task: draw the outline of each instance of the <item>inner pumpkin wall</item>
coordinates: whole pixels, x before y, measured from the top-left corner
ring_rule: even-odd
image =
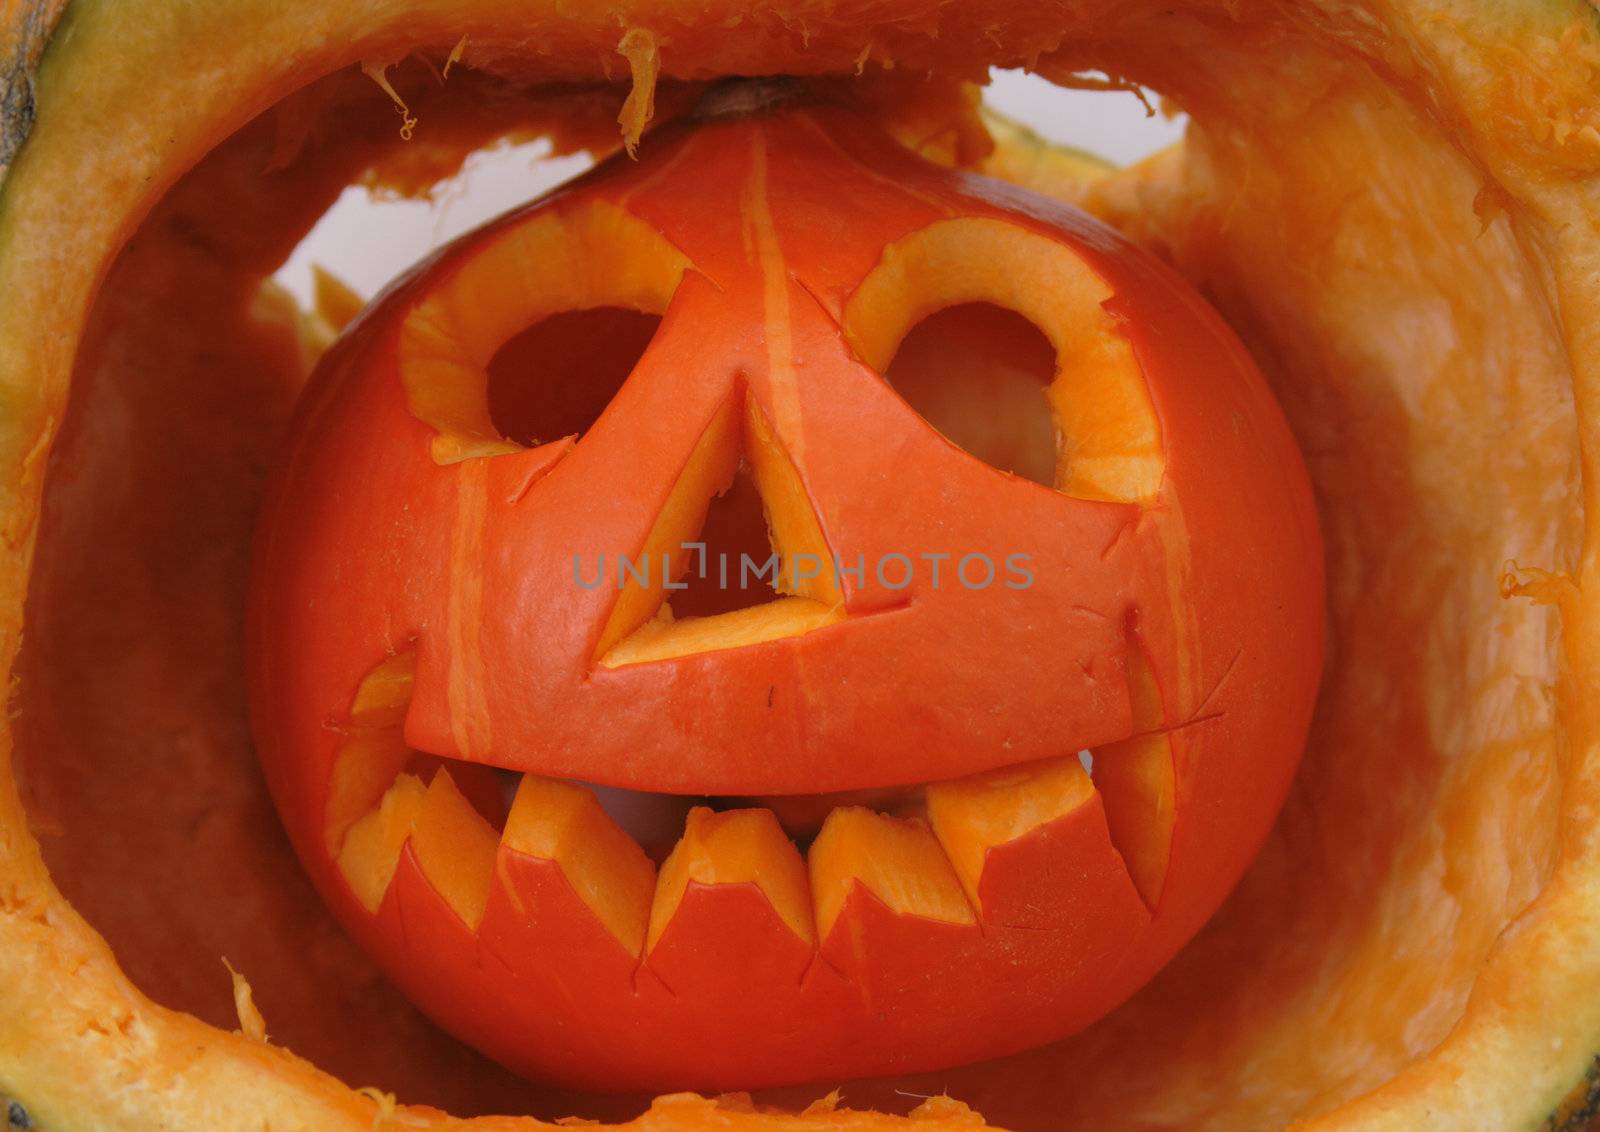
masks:
[[[849,1088],[849,1102],[905,1110],[908,1094],[948,1091],[1012,1127],[1271,1127],[1365,1091],[1432,1047],[1461,1014],[1474,970],[1501,930],[1537,893],[1554,860],[1561,738],[1545,692],[1555,675],[1554,615],[1497,591],[1503,561],[1570,568],[1578,534],[1556,484],[1574,483],[1575,428],[1564,357],[1512,216],[1477,213],[1479,179],[1433,124],[1402,106],[1373,75],[1307,39],[1206,38],[1101,58],[1177,95],[1198,123],[1186,152],[1091,188],[1060,186],[1170,258],[1216,300],[1272,378],[1317,481],[1330,557],[1330,672],[1299,784],[1259,863],[1204,935],[1129,1006],[1076,1040],[989,1066]],[[433,151],[400,148],[392,108],[362,80],[341,75],[293,99],[232,139],[173,191],[141,229],[104,287],[75,377],[72,416],[52,458],[18,704],[18,771],[52,874],[153,998],[231,1028],[233,1004],[221,954],[252,978],[271,1036],[348,1080],[456,1110],[621,1116],[639,1102],[573,1097],[514,1080],[435,1031],[383,984],[321,909],[283,840],[249,750],[243,703],[240,631],[246,549],[256,493],[295,389],[309,365],[289,307],[259,284],[346,183],[391,152],[417,169],[548,113],[510,87],[474,80],[411,96]],[[1536,433],[1506,444],[1508,419]]]
[[[1324,684],[1305,759],[1283,814],[1253,870],[1206,931],[1124,1009],[1074,1040],[994,1066],[925,1078],[908,1087],[925,1093],[945,1086],[999,1123],[1037,1120],[1045,1079],[1053,1082],[1064,1127],[1272,1128],[1315,1115],[1379,1085],[1439,1044],[1463,1014],[1478,966],[1542,886],[1554,864],[1566,748],[1552,699],[1560,631],[1554,610],[1502,595],[1501,576],[1512,566],[1574,571],[1582,535],[1570,371],[1537,261],[1514,216],[1487,206],[1484,178],[1429,119],[1366,68],[1282,31],[1167,45],[1182,74],[1139,55],[1118,55],[1139,78],[1171,93],[1195,119],[1185,149],[1079,191],[1080,202],[1166,256],[1219,307],[1262,364],[1298,437],[1316,487],[1328,556],[1329,632]]]
[[[224,957],[251,980],[271,1037],[346,1080],[463,1112],[593,1113],[622,1119],[644,1108],[646,1099],[573,1099],[518,1079],[438,1031],[383,979],[327,913],[292,853],[255,762],[245,714],[242,620],[251,534],[261,483],[311,361],[292,301],[265,280],[344,187],[399,145],[394,111],[368,79],[346,73],[299,94],[230,139],[167,196],[122,254],[101,293],[78,364],[68,421],[52,460],[19,694],[17,770],[33,826],[58,885],[109,941],[127,973],[151,998],[229,1029],[237,1025]],[[455,158],[533,115],[531,99],[506,84],[488,83],[430,114],[431,145]],[[450,116],[493,97],[498,109]],[[421,88],[407,91],[420,110],[433,104]],[[316,140],[299,132],[315,121]]]

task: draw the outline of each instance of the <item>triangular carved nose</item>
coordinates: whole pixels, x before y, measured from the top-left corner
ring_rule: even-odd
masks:
[[[596,649],[598,664],[613,667],[744,646],[803,634],[845,618],[835,559],[800,476],[756,400],[740,387],[730,396],[701,434],[637,557],[602,563],[601,578],[620,590]],[[766,548],[758,553],[728,553],[703,541],[709,511],[745,475],[760,500],[766,527]],[[771,588],[772,599],[708,616],[674,616],[672,595],[685,592],[691,573],[697,586]]]

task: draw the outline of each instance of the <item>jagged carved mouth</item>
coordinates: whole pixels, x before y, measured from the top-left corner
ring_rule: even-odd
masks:
[[[969,926],[985,920],[983,889],[985,856],[1086,808],[1103,810],[1105,833],[1149,907],[1159,902],[1175,816],[1171,731],[1160,723],[1159,695],[1147,663],[1130,666],[1137,734],[1099,748],[940,782],[837,793],[735,797],[670,795],[564,780],[412,751],[402,733],[415,673],[415,653],[408,650],[375,666],[358,689],[330,780],[325,831],[327,849],[356,898],[370,913],[378,913],[404,854],[466,925],[480,925],[493,883],[515,873],[499,858],[517,854],[557,864],[577,895],[629,953],[643,958],[664,933],[688,884],[755,884],[800,939],[813,942],[830,934],[848,891],[858,884],[899,914]]]
[[[616,1069],[594,1056],[610,1039],[587,1040],[559,1020],[569,1010],[604,1034],[603,1019],[648,1034],[682,1027],[684,1011],[710,1019],[711,1035],[773,1012],[813,1011],[842,1025],[917,1008],[941,1010],[1037,993],[1032,973],[1053,964],[1115,970],[1127,938],[1147,930],[1161,902],[1177,813],[1172,732],[1162,727],[1096,749],[947,781],[851,794],[736,798],[686,797],[610,788],[420,754],[405,746],[403,722],[414,654],[402,653],[375,668],[358,693],[331,782],[325,834],[338,879],[359,908],[355,926],[417,1000],[449,1017],[439,986],[466,1010],[483,1011],[489,1001],[532,1023],[491,1026],[495,1052],[511,1061],[553,1014],[571,1056],[543,1053],[538,1066],[601,1083]],[[783,1081],[785,1040],[747,1048],[745,1072]],[[1148,666],[1134,665],[1132,690],[1137,714],[1160,710]],[[841,1072],[855,1053],[844,1046],[817,1051],[818,1061]],[[646,1070],[646,1080],[682,1079],[693,1059],[684,1054],[674,1068]]]

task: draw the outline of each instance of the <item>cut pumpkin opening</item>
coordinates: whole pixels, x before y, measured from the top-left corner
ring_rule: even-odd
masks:
[[[602,632],[597,650],[600,665],[618,667],[802,635],[844,619],[844,600],[834,559],[797,470],[781,447],[755,398],[740,390],[719,409],[702,434],[638,554],[616,561],[619,596]],[[724,610],[679,618],[674,596],[690,587],[683,579],[692,571],[698,576],[687,610]],[[767,547],[754,546],[752,493],[758,498],[765,520]],[[764,588],[778,596],[752,603],[745,597]],[[715,508],[716,523],[707,542],[707,522]],[[702,595],[713,587],[720,593],[714,600]]]
[[[542,213],[530,221],[507,220],[500,235],[417,305],[405,322],[398,340],[401,376],[412,413],[437,431],[431,449],[440,464],[519,451],[525,446],[506,437],[493,418],[497,406],[513,431],[535,433],[593,422],[604,379],[570,403],[554,407],[534,398],[533,391],[547,386],[514,379],[510,372],[529,365],[571,367],[594,357],[598,336],[613,335],[604,345],[602,375],[639,356],[630,352],[644,332],[665,310],[688,264],[686,258],[650,227],[617,207],[591,205]],[[577,311],[634,312],[645,317],[630,320],[621,313],[575,315]],[[499,358],[499,374],[491,400],[491,369]],[[548,442],[568,434],[561,431],[537,437]]]
[[[904,336],[883,375],[919,414],[958,447],[998,469],[1052,487],[1056,480],[1058,453],[1057,427],[1046,392],[1057,368],[1053,345],[1025,316],[989,303],[964,303],[942,309],[923,319]]]
[[[1129,651],[1129,680],[1134,732],[1130,738],[1093,751],[1092,778],[1104,801],[1110,836],[1122,855],[1146,905],[1153,909],[1159,904],[1171,849],[1176,808],[1176,780],[1171,740],[1166,729],[1168,721],[1151,665],[1135,641]]]
[[[674,618],[709,617],[762,604],[779,596],[775,576],[764,571],[757,575],[746,563],[764,564],[774,551],[763,500],[748,462],[742,459],[729,485],[709,502],[703,526],[689,551],[685,573],[678,579],[685,588],[671,593],[670,604]]]
[[[1034,832],[1095,802],[1096,788],[1078,755],[899,790],[718,800],[715,808],[661,795],[621,791],[427,755],[407,748],[402,732],[415,672],[415,653],[407,650],[378,663],[358,684],[347,720],[329,724],[346,736],[333,759],[325,810],[329,855],[366,913],[378,916],[409,853],[417,873],[468,930],[478,931],[497,885],[519,920],[537,919],[549,897],[523,887],[522,862],[556,864],[577,900],[630,956],[646,957],[669,928],[691,888],[753,886],[772,913],[807,948],[830,936],[852,894],[865,894],[895,915],[947,925],[975,925],[985,912],[984,878],[990,871],[989,852],[1021,844]],[[1123,791],[1115,805],[1130,838],[1169,840],[1172,813],[1140,794]],[[659,874],[628,810],[643,808],[647,829],[679,813]],[[687,917],[687,934],[718,930],[717,913],[695,907]],[[1146,713],[1153,687],[1146,672],[1138,701]],[[547,956],[503,956],[506,963],[547,962]]]
[[[600,307],[552,314],[514,336],[498,349],[488,364],[487,398],[491,421],[499,435],[521,446],[530,447],[588,431],[632,372],[660,324],[660,314],[617,307]]]
[[[1034,373],[1039,351],[1014,324],[997,334],[990,315],[970,311],[940,318],[937,312],[980,305],[1012,311],[1042,333],[1053,348],[1053,375],[1045,391],[1053,416],[1053,474],[1043,477],[1046,447],[1036,415],[1029,411],[1010,426],[1020,430],[997,453],[1012,463],[1025,459],[1028,475],[1078,498],[1148,504],[1157,497],[1163,469],[1160,429],[1144,378],[1129,342],[1103,304],[1113,297],[1109,288],[1077,253],[1029,229],[991,218],[955,218],[928,225],[893,243],[851,296],[842,319],[845,335],[863,363],[886,374],[909,336],[927,318],[951,362],[969,350],[992,364],[1004,357],[1006,369]],[[919,374],[911,381],[920,398],[947,384]],[[1019,397],[1027,391],[1026,382],[1014,373],[995,388]],[[924,343],[912,341],[912,372],[929,364]],[[979,437],[974,442],[987,451],[996,441]],[[958,416],[940,409],[942,420]]]

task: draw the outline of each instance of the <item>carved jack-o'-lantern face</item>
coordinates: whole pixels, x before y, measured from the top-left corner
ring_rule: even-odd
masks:
[[[515,1068],[598,1087],[736,1088],[956,1064],[1061,1036],[1099,1017],[1148,979],[1214,911],[1264,836],[1296,763],[1320,667],[1320,550],[1306,474],[1267,390],[1232,334],[1176,276],[1082,214],[923,162],[845,110],[796,105],[663,128],[643,150],[452,245],[379,300],[327,356],[306,395],[262,526],[252,604],[254,717],[261,754],[290,834],[321,892],[396,981],[448,1028]],[[654,860],[585,784],[698,800],[670,853]],[[973,313],[999,307],[1032,322],[1054,356],[1029,392],[1019,325]],[[901,376],[914,326],[944,318],[947,337]],[[716,515],[741,496],[754,527]],[[1044,430],[1013,407],[1033,399]]]

